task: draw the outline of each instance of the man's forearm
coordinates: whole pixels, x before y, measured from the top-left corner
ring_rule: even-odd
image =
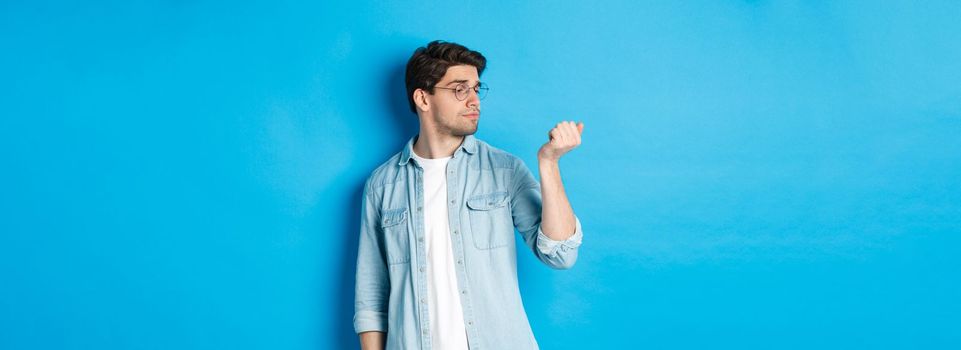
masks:
[[[573,210],[566,195],[560,175],[559,165],[557,160],[544,159],[538,159],[541,186],[542,200],[543,200],[541,230],[549,237],[554,240],[565,240],[571,237],[575,232],[576,224]]]
[[[359,334],[361,346],[361,350],[383,350],[385,346],[385,333],[377,331],[369,331],[367,332],[363,332]]]

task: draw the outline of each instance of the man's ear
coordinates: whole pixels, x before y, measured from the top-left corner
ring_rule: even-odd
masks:
[[[425,90],[421,89],[416,89],[413,93],[412,99],[419,110],[426,112],[430,110],[430,104],[427,98],[427,94]]]

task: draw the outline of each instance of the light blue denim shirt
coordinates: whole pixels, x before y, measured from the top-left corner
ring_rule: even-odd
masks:
[[[563,241],[552,240],[541,231],[542,200],[540,186],[521,159],[467,135],[447,165],[447,183],[450,231],[457,282],[469,346],[472,350],[487,349],[538,349],[523,307],[518,285],[515,242],[515,227],[536,258],[555,269],[568,269],[575,263],[582,236],[580,220],[575,217],[576,229],[571,237]],[[427,292],[423,170],[412,157],[415,135],[404,149],[373,171],[365,185],[362,210],[356,276],[354,328],[357,333],[368,331],[386,332],[386,349],[431,349]]]

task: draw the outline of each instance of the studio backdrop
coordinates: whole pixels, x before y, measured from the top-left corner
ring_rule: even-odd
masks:
[[[481,80],[490,85],[476,137],[522,158],[537,176],[536,153],[551,127],[564,119],[585,122],[582,145],[561,159],[561,172],[572,206],[583,224],[584,239],[576,265],[568,271],[551,270],[519,244],[519,282],[534,334],[543,349],[941,349],[961,346],[961,106],[961,3],[954,1],[714,1],[533,2],[495,1],[414,2],[346,1],[4,1],[0,14],[0,349],[354,349],[359,346],[352,327],[354,278],[363,183],[372,170],[396,152],[417,132],[417,117],[408,110],[404,88],[404,64],[414,49],[436,39],[453,41],[483,53],[489,61]]]

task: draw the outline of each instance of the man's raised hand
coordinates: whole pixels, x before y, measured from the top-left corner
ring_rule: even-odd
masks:
[[[583,122],[577,123],[576,124],[572,121],[562,121],[549,131],[549,141],[543,145],[538,152],[538,159],[556,161],[565,154],[581,144],[581,136],[584,126]]]

